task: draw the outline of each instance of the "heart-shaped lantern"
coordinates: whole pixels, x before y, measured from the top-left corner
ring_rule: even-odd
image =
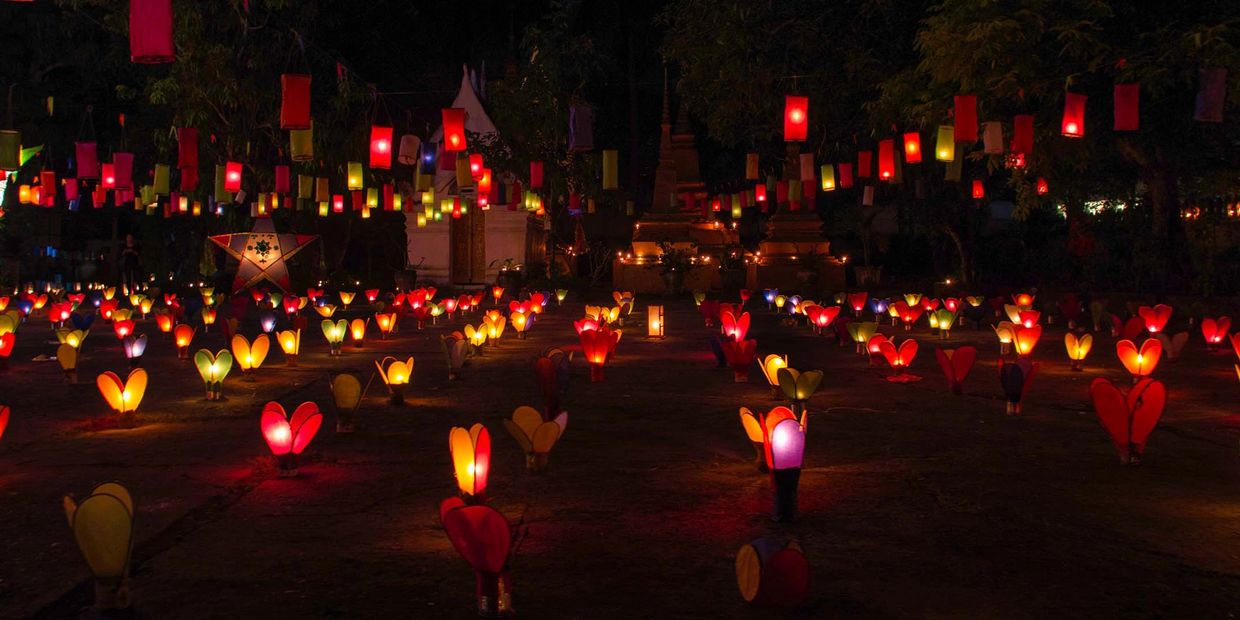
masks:
[[[1188,332],[1180,332],[1173,335],[1169,335],[1165,332],[1158,332],[1153,335],[1160,343],[1169,360],[1173,360],[1177,359],[1187,342],[1189,337]]]
[[[317,433],[322,423],[322,415],[316,403],[306,402],[299,405],[290,417],[278,402],[268,402],[264,407],[260,422],[261,431],[273,455],[277,458],[280,477],[290,477],[297,474],[297,458],[305,449]]]
[[[1126,464],[1138,463],[1149,435],[1156,426],[1164,410],[1166,402],[1166,390],[1161,382],[1148,378],[1140,379],[1126,395],[1105,378],[1097,378],[1089,386],[1090,397],[1100,421],[1110,435],[1122,462]]]
[[[476,578],[477,612],[482,617],[495,617],[512,613],[511,588],[506,566],[511,543],[510,525],[503,515],[491,507],[483,505],[468,505],[459,498],[448,498],[440,504],[440,515],[445,531],[457,552],[474,569]]]
[[[722,348],[726,362],[734,369],[734,381],[741,383],[748,381],[748,371],[755,358],[757,344],[756,340],[734,340],[725,336],[720,344]]]
[[[568,412],[560,412],[552,421],[544,421],[542,413],[529,406],[520,406],[514,412],[511,419],[504,420],[505,426],[522,448],[526,456],[527,469],[532,473],[540,473],[546,469],[550,450],[563,435],[568,421]]]
[[[1223,343],[1227,340],[1231,325],[1231,319],[1227,316],[1223,316],[1216,319],[1207,317],[1202,320],[1201,325],[1201,331],[1206,342],[1208,348],[1212,350]]]
[[[325,338],[329,344],[330,352],[331,356],[339,356],[341,353],[341,346],[346,334],[348,333],[349,323],[346,319],[340,319],[334,322],[329,319],[324,319],[320,325]]]
[[[125,608],[129,606],[128,575],[133,545],[134,502],[128,490],[118,483],[106,483],[96,487],[89,496],[79,503],[70,494],[63,497],[63,505],[68,523],[75,540],[95,579],[95,608],[101,610]]]
[[[1149,376],[1157,366],[1163,350],[1162,344],[1156,338],[1147,338],[1139,348],[1132,340],[1122,340],[1116,343],[1117,356],[1129,373],[1133,376],[1134,380]]]
[[[1163,331],[1172,316],[1173,308],[1165,304],[1158,304],[1152,307],[1148,306],[1139,306],[1137,313],[1143,323],[1144,328],[1152,335]]]
[[[856,352],[861,355],[867,354],[866,343],[877,333],[878,325],[876,322],[866,321],[855,321],[849,323],[846,327],[850,337],[856,345]]]
[[[792,411],[798,414],[804,412],[806,403],[817,390],[823,378],[823,372],[815,370],[801,372],[791,367],[777,369],[777,376],[780,387],[784,394],[793,404]]]
[[[936,348],[936,357],[948,383],[950,391],[954,394],[961,394],[964,382],[971,370],[976,360],[977,354],[976,348],[971,346],[962,346],[955,349]]]
[[[405,362],[391,356],[386,356],[382,359],[375,362],[379,375],[389,390],[390,402],[395,405],[403,404],[405,388],[409,384],[414,368],[414,359],[411,355]]]
[[[104,372],[97,377],[97,386],[108,405],[119,415],[126,416],[133,414],[137,409],[141,402],[148,384],[148,376],[145,370],[139,368],[131,371],[127,378],[123,380],[116,374],[110,371]]]
[[[897,347],[893,341],[887,340],[879,343],[879,352],[886,359],[894,374],[888,377],[889,382],[906,382],[919,381],[920,377],[908,374],[907,370],[911,365],[918,351],[918,342],[914,339],[910,338],[905,340]]]
[[[211,400],[218,400],[222,398],[222,385],[232,366],[234,359],[231,353],[226,350],[221,350],[214,354],[206,349],[200,349],[194,356],[194,362],[205,385],[206,391],[206,399]]]
[[[235,334],[232,338],[231,345],[233,357],[243,373],[248,373],[259,368],[265,360],[270,348],[270,341],[267,334],[259,334],[252,343],[240,334]]]
[[[1093,339],[1093,335],[1086,333],[1079,336],[1071,332],[1065,333],[1065,347],[1068,356],[1072,362],[1071,368],[1076,371],[1081,371],[1081,364],[1088,354],[1092,347]]]
[[[841,310],[839,306],[831,306],[827,307],[814,305],[806,308],[805,312],[812,327],[820,334],[834,321],[839,314]]]

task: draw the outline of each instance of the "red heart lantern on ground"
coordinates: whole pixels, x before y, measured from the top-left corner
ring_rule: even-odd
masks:
[[[720,315],[720,321],[723,334],[737,343],[744,340],[750,325],[750,313],[744,312],[737,316],[731,312],[722,312]]]
[[[918,381],[922,377],[907,374],[906,371],[914,359],[918,350],[918,345],[916,340],[910,338],[905,340],[897,347],[893,341],[887,340],[879,343],[879,349],[891,367],[895,374],[886,378],[889,382],[907,382]]]
[[[725,338],[720,343],[727,361],[734,371],[734,382],[748,382],[748,370],[753,363],[756,352],[757,340],[748,340],[738,341]]]
[[[1134,342],[1130,340],[1122,340],[1116,343],[1117,355],[1124,366],[1134,378],[1146,377],[1151,374],[1159,362],[1163,349],[1162,345],[1157,339],[1149,338],[1144,341],[1139,350]]]
[[[1149,435],[1156,426],[1165,408],[1167,391],[1161,382],[1148,378],[1138,381],[1126,396],[1107,379],[1099,378],[1094,380],[1089,389],[1090,397],[1100,421],[1110,435],[1122,462],[1126,464],[1138,464]]]
[[[963,381],[967,378],[976,360],[977,354],[976,348],[971,346],[963,346],[956,349],[936,348],[936,357],[947,380],[950,389],[953,394],[961,394]]]
[[[1172,314],[1173,308],[1165,304],[1158,304],[1152,307],[1146,306],[1142,306],[1138,308],[1138,315],[1142,320],[1145,328],[1150,334],[1159,333],[1165,328]]]
[[[322,415],[317,405],[312,402],[305,402],[297,407],[290,418],[278,402],[268,402],[263,409],[260,423],[263,435],[273,455],[277,457],[281,477],[287,477],[297,474],[297,456],[301,454],[317,433],[322,423]]]
[[[488,617],[510,612],[511,607],[511,593],[505,567],[511,544],[511,531],[507,519],[493,508],[483,505],[467,505],[459,498],[454,497],[442,501],[440,508],[440,516],[445,530],[454,548],[475,572],[479,614]]]
[[[1208,347],[1212,349],[1223,342],[1227,339],[1231,324],[1231,320],[1229,316],[1224,316],[1217,319],[1211,318],[1204,318],[1201,324],[1201,330]]]

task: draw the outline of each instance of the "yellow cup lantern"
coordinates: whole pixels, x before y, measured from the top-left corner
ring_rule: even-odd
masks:
[[[100,374],[97,379],[97,386],[108,405],[123,419],[131,420],[142,400],[148,384],[148,375],[144,369],[138,368],[131,371],[127,378],[123,380],[116,374],[110,371]]]
[[[1087,333],[1079,336],[1069,331],[1065,336],[1065,346],[1068,356],[1071,361],[1071,368],[1075,371],[1082,371],[1081,364],[1087,356],[1092,347],[1093,340],[1092,335]]]
[[[409,384],[414,367],[414,357],[410,357],[404,362],[390,356],[375,362],[380,376],[389,390],[391,404],[402,404],[404,400],[405,387]]]
[[[265,360],[270,348],[270,340],[266,334],[259,334],[252,343],[241,334],[235,334],[231,342],[232,354],[237,364],[243,373],[248,373],[259,368]]]
[[[350,323],[349,332],[353,346],[357,348],[362,348],[364,344],[365,335],[369,320],[359,318],[354,320]]]
[[[278,332],[276,338],[285,356],[287,366],[297,366],[297,360],[299,355],[300,339],[300,329],[295,329]]]

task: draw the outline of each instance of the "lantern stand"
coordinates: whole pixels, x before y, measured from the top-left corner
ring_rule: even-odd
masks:
[[[775,489],[774,508],[772,518],[774,522],[789,522],[794,519],[797,508],[797,498],[799,479],[801,472],[801,467],[783,469],[777,469],[770,471]]]
[[[283,454],[276,457],[277,463],[277,477],[282,478],[289,478],[297,476],[298,472],[298,455],[291,452]]]

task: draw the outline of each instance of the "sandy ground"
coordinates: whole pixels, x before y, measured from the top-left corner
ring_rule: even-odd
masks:
[[[1089,405],[1086,386],[1098,375],[1127,382],[1110,337],[1101,334],[1083,372],[1069,372],[1060,326],[1048,326],[1034,357],[1043,363],[1019,418],[1005,416],[996,372],[997,347],[992,331],[956,330],[946,345],[977,344],[981,355],[962,396],[951,396],[934,359],[936,341],[925,327],[911,333],[923,344],[912,369],[924,381],[894,385],[849,346],[782,324],[763,304],[750,303],[759,353],[787,353],[794,368],[825,370],[823,387],[812,400],[799,517],[789,525],[770,521],[771,483],[752,466],[753,452],[737,420],[737,407],[768,408],[776,404],[756,367],[745,385],[715,366],[703,322],[689,300],[667,300],[668,339],[645,338],[641,298],[603,383],[591,383],[579,358],[568,397],[569,427],[544,476],[527,474],[523,456],[500,422],[518,405],[538,403],[528,361],[549,346],[574,344],[581,303],[551,306],[523,342],[510,333],[450,383],[436,336],[462,321],[416,331],[411,321],[398,335],[332,359],[314,321],[304,337],[300,367],[287,369],[277,348],[252,380],[234,369],[225,385],[226,401],[208,404],[191,363],[177,360],[171,342],[147,324],[151,381],[134,429],[92,430],[91,419],[108,415],[92,377],[126,365],[117,341],[103,324],[86,340],[78,385],[66,385],[55,362],[33,363],[31,357],[54,351],[42,320],[23,328],[7,374],[0,374],[0,403],[11,404],[14,416],[0,448],[0,617],[75,618],[90,602],[87,570],[66,526],[59,498],[111,479],[125,482],[138,502],[132,618],[472,618],[475,580],[438,525],[437,503],[456,492],[446,443],[450,427],[483,421],[495,440],[489,501],[512,521],[520,537],[511,562],[518,615],[534,618],[1004,617],[1230,617],[1240,610],[1240,420],[1232,355],[1207,353],[1196,330],[1181,360],[1164,360],[1155,373],[1169,388],[1171,402],[1140,467],[1123,467]],[[296,479],[276,478],[257,424],[264,401],[329,403],[328,372],[350,371],[366,380],[382,354],[415,355],[416,369],[405,407],[389,406],[380,384],[370,387],[353,435],[336,434],[332,414],[311,446]],[[746,607],[736,589],[732,561],[739,546],[764,535],[799,539],[813,568],[813,588],[804,608],[784,612]],[[199,334],[194,346],[223,347],[221,334]]]

